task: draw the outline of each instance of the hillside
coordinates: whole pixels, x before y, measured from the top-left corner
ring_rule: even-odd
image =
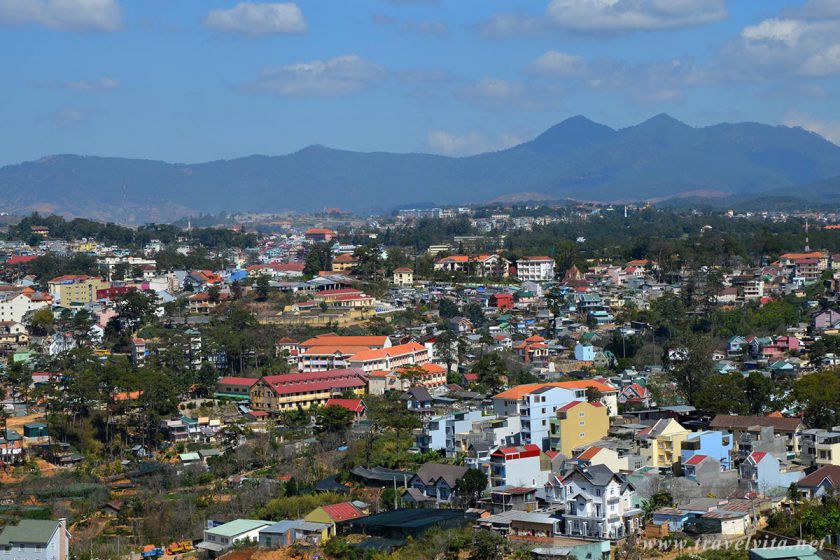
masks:
[[[175,164],[156,161],[60,154],[0,168],[0,209],[10,212],[53,212],[126,222],[170,221],[191,213],[229,211],[315,210],[328,205],[355,210],[383,210],[422,199],[440,204],[481,202],[528,193],[546,198],[573,198],[606,201],[659,200],[687,193],[744,194],[772,191],[778,194],[791,186],[814,183],[827,198],[840,192],[840,180],[817,183],[840,175],[840,147],[802,129],[753,123],[721,124],[697,129],[665,115],[659,115],[635,126],[616,130],[579,116],[560,122],[532,140],[506,150],[460,158],[423,154],[362,153],[312,146],[288,155],[247,157],[196,164]]]

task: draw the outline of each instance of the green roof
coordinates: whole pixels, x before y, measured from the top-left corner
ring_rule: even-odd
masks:
[[[47,544],[59,525],[59,521],[23,519],[15,526],[7,526],[0,533],[0,545],[10,545],[18,543],[37,544]]]
[[[819,560],[815,548],[809,545],[796,545],[792,546],[785,546],[750,549],[750,556],[755,556],[762,559],[771,560],[793,559],[800,560]]]
[[[196,452],[186,452],[188,453],[183,453],[179,455],[179,459],[183,462],[188,461],[196,461],[200,460],[200,455]]]
[[[273,524],[273,522],[260,520],[238,519],[207,530],[209,532],[224,537],[232,538],[247,532],[262,528]]]

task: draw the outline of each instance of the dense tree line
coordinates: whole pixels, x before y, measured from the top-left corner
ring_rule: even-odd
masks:
[[[112,223],[104,223],[82,218],[76,218],[69,221],[60,216],[51,215],[45,216],[34,213],[9,228],[8,239],[37,242],[39,238],[33,235],[32,228],[36,226],[48,227],[50,238],[69,240],[87,238],[101,243],[114,244],[127,247],[144,245],[155,239],[165,244],[172,244],[180,237],[188,236],[192,240],[211,250],[223,248],[253,246],[256,240],[254,234],[247,234],[224,228],[196,228],[187,233],[176,226],[163,224],[146,224],[135,229]]]

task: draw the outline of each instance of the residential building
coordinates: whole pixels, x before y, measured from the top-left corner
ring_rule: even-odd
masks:
[[[829,431],[825,430],[811,429],[805,430],[801,433],[800,442],[800,459],[802,463],[808,466],[840,465],[840,431],[836,428]]]
[[[801,418],[777,416],[748,416],[726,415],[715,415],[708,428],[728,431],[734,435],[736,447],[740,448],[744,435],[761,427],[772,427],[775,434],[781,434],[786,439],[786,450],[790,458],[799,454],[799,447],[800,437],[804,427]]]
[[[259,534],[260,530],[273,524],[271,521],[239,519],[219,525],[215,525],[210,521],[204,531],[203,539],[195,548],[205,550],[212,554],[216,555],[229,549],[238,544],[252,542],[256,544],[259,540]]]
[[[509,447],[500,447],[491,453],[489,461],[486,465],[489,482],[491,488],[514,486],[538,487],[545,484],[551,469],[548,457],[543,454],[539,446],[531,444]]]
[[[534,257],[527,257],[519,258],[516,263],[516,270],[517,278],[521,281],[532,281],[537,282],[550,281],[555,278],[555,260],[545,256],[536,256]]]
[[[651,427],[641,430],[637,435],[640,447],[640,453],[644,459],[647,466],[656,467],[670,467],[681,459],[681,449],[683,443],[691,432],[680,425],[676,420],[669,418],[664,418],[659,420]]]
[[[558,408],[554,417],[550,419],[550,448],[561,453],[567,457],[571,457],[575,448],[590,444],[608,435],[609,427],[609,420],[605,406],[600,401],[592,402],[575,400]]]
[[[356,353],[346,361],[351,368],[358,368],[367,373],[379,370],[387,370],[414,365],[421,366],[431,360],[429,349],[425,346],[415,342],[385,348],[361,351]]]
[[[450,503],[456,490],[457,483],[468,471],[468,467],[433,463],[424,463],[409,481],[409,486],[424,496],[433,500],[435,504]]]
[[[332,524],[314,522],[298,519],[296,520],[283,520],[263,528],[259,532],[258,543],[261,548],[274,549],[287,547],[299,543],[305,545],[316,546],[326,543],[331,535]]]
[[[759,548],[751,549],[748,554],[748,560],[818,560],[821,558],[817,553],[817,549],[810,545],[799,544],[795,545],[770,547],[766,548]]]
[[[765,495],[783,495],[792,484],[797,482],[804,477],[805,473],[804,469],[800,467],[791,467],[783,468],[781,461],[770,453],[756,451],[749,454],[746,459],[740,466],[740,478],[750,483],[751,489]]]
[[[251,387],[259,380],[255,378],[231,377],[222,377],[217,382],[216,389],[214,395],[215,397],[232,398],[238,400],[250,400],[250,393]]]
[[[348,367],[350,358],[360,352],[370,350],[388,348],[392,346],[390,339],[386,336],[340,336],[327,334],[317,336],[301,342],[298,346],[298,367],[300,372],[321,371]]]
[[[350,271],[358,265],[358,259],[350,253],[344,253],[336,256],[332,261],[331,270],[334,272],[341,272]]]
[[[565,524],[565,534],[569,536],[592,537],[604,539],[618,539],[636,532],[640,526],[642,511],[633,505],[634,488],[623,475],[615,473],[602,464],[589,467],[576,466],[568,472],[551,476],[546,486],[546,495],[549,501],[562,505]]]
[[[512,487],[504,487],[491,490],[489,501],[493,514],[497,514],[508,511],[525,511],[529,512],[537,509],[536,488],[523,486],[516,486]]]
[[[27,519],[20,520],[16,525],[8,525],[0,531],[0,559],[5,560],[67,560],[69,556],[69,542],[71,537],[66,525],[66,520],[62,518],[56,521]]]
[[[368,381],[367,375],[359,369],[351,368],[317,372],[310,372],[270,376],[264,376],[251,386],[250,391],[251,407],[255,410],[277,413],[300,409],[306,410],[315,405],[325,405],[329,399],[350,391],[359,396],[364,395]]]
[[[493,254],[484,254],[474,256],[462,255],[453,255],[437,259],[434,264],[434,270],[444,272],[454,272],[466,274],[470,276],[485,277],[507,277],[510,262],[500,256]]]
[[[36,311],[39,309],[51,306],[53,297],[48,294],[40,292],[36,292],[31,288],[26,287],[20,290],[0,292],[0,321],[9,321],[17,323],[21,323],[27,313]]]
[[[546,437],[549,427],[548,420],[554,416],[557,408],[575,400],[587,400],[587,390],[597,391],[600,395],[600,401],[606,406],[608,415],[612,417],[617,415],[617,400],[618,390],[607,383],[595,380],[572,381],[524,384],[512,387],[492,397],[495,416],[500,417],[521,416],[523,423],[523,433],[530,433],[532,428],[539,432],[546,431],[545,435],[537,434],[533,437]],[[558,388],[562,391],[542,391],[536,395],[536,391],[548,388]],[[524,443],[541,443],[532,438]],[[535,426],[533,419],[540,420]],[[545,420],[544,426],[541,420]]]
[[[702,455],[714,458],[719,462],[722,470],[728,470],[732,467],[733,438],[731,434],[715,431],[703,431],[691,433],[686,437],[682,444],[681,451],[681,460],[682,464],[686,464],[694,455]]]
[[[447,384],[447,376],[445,367],[430,362],[426,362],[419,365],[415,365],[398,368],[395,373],[400,377],[408,381],[411,386],[420,386],[428,389],[432,389],[443,386]]]
[[[401,287],[409,287],[413,285],[414,281],[414,271],[410,268],[404,267],[400,267],[395,269],[393,273],[393,282],[396,286]]]
[[[363,511],[351,502],[341,502],[341,503],[319,506],[304,517],[304,521],[322,523],[331,525],[331,532],[330,536],[335,536],[336,532],[336,524],[360,518],[366,515]]]
[[[0,465],[4,466],[16,464],[22,462],[25,457],[24,441],[22,437],[15,429],[5,428],[0,431]]]
[[[105,281],[100,277],[93,277],[85,275],[64,275],[52,279],[48,283],[49,293],[55,303],[65,308],[71,308],[87,304],[96,301],[98,290],[106,289],[110,287],[110,283]]]
[[[840,489],[840,466],[834,465],[827,465],[817,469],[817,470],[802,478],[796,483],[798,488],[803,495],[808,498],[816,498],[827,495],[831,495],[838,489]]]
[[[308,240],[314,242],[329,242],[337,237],[337,232],[328,228],[309,228],[304,233],[304,237]]]

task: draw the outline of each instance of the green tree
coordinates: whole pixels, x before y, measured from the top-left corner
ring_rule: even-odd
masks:
[[[806,375],[796,381],[793,387],[793,398],[804,413],[804,421],[809,427],[827,429],[840,424],[840,370],[836,369],[820,371]]]
[[[697,397],[707,379],[715,373],[712,357],[712,343],[709,337],[700,335],[682,336],[674,341],[670,349],[670,355],[666,349],[666,357],[669,361],[670,375],[680,389],[690,405],[695,405]]]
[[[748,413],[749,407],[744,398],[745,390],[745,381],[742,375],[737,372],[724,375],[715,373],[708,376],[703,380],[700,388],[696,395],[694,402],[699,409],[714,414],[727,414],[738,415]]]
[[[456,485],[456,489],[459,495],[470,507],[474,507],[481,495],[483,491],[487,488],[488,480],[486,476],[482,471],[475,469],[469,469],[462,478],[457,481]]]
[[[450,318],[455,317],[459,315],[460,311],[457,304],[450,299],[443,296],[438,302],[439,312],[440,317],[445,318]]]
[[[754,415],[762,415],[772,410],[775,382],[756,371],[752,371],[746,379],[744,388],[750,413]]]
[[[342,406],[334,405],[323,408],[318,415],[317,420],[320,431],[326,433],[343,433],[352,425],[354,418],[353,412]]]
[[[267,300],[270,290],[270,283],[268,276],[265,274],[258,274],[255,284],[255,290],[257,294],[257,298],[259,301],[263,301]]]
[[[311,276],[317,276],[320,271],[325,270],[331,270],[332,256],[331,249],[331,245],[327,243],[315,243],[309,248],[304,265],[304,274]]]
[[[45,336],[52,333],[55,322],[55,318],[52,311],[49,307],[45,307],[29,312],[24,316],[24,323],[27,324],[31,333],[36,336]]]
[[[472,372],[477,375],[477,383],[486,390],[494,394],[498,392],[507,384],[508,380],[509,371],[504,359],[499,352],[495,351],[483,355],[472,367]]]

